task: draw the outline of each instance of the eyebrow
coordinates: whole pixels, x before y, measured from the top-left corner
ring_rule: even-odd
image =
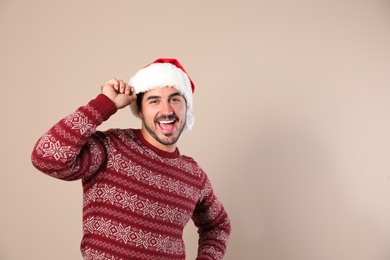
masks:
[[[147,100],[156,99],[161,98],[161,96],[156,95],[152,95],[148,97]],[[174,92],[176,93],[172,93],[171,96],[170,94],[168,98],[171,98],[175,96],[181,96],[183,95],[179,92]]]

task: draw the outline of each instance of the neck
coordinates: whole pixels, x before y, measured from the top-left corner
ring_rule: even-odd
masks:
[[[149,143],[159,149],[166,152],[173,152],[175,151],[177,147],[176,143],[174,144],[164,144],[156,140],[144,127],[141,128],[141,133],[144,139]]]

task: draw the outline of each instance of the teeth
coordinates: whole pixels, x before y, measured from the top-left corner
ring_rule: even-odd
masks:
[[[165,124],[170,124],[174,122],[174,120],[170,120],[172,121],[161,121],[158,123]]]

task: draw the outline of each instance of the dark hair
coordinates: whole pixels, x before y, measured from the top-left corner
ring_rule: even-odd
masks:
[[[141,92],[137,94],[136,105],[137,103],[137,112],[140,112],[142,109],[142,100],[144,96],[145,92]]]
[[[137,103],[137,112],[140,112],[142,109],[142,102],[145,92],[141,92],[137,94],[136,105]],[[185,97],[183,96],[186,103],[187,105],[187,101]]]

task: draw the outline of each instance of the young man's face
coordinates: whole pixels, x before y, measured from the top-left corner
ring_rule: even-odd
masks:
[[[186,121],[186,100],[178,90],[172,87],[166,87],[164,88],[159,88],[145,92],[142,101],[142,107],[140,113],[139,111],[142,121],[142,127],[141,132],[146,140],[161,150],[172,151],[176,148],[176,143],[180,136],[184,128]]]

